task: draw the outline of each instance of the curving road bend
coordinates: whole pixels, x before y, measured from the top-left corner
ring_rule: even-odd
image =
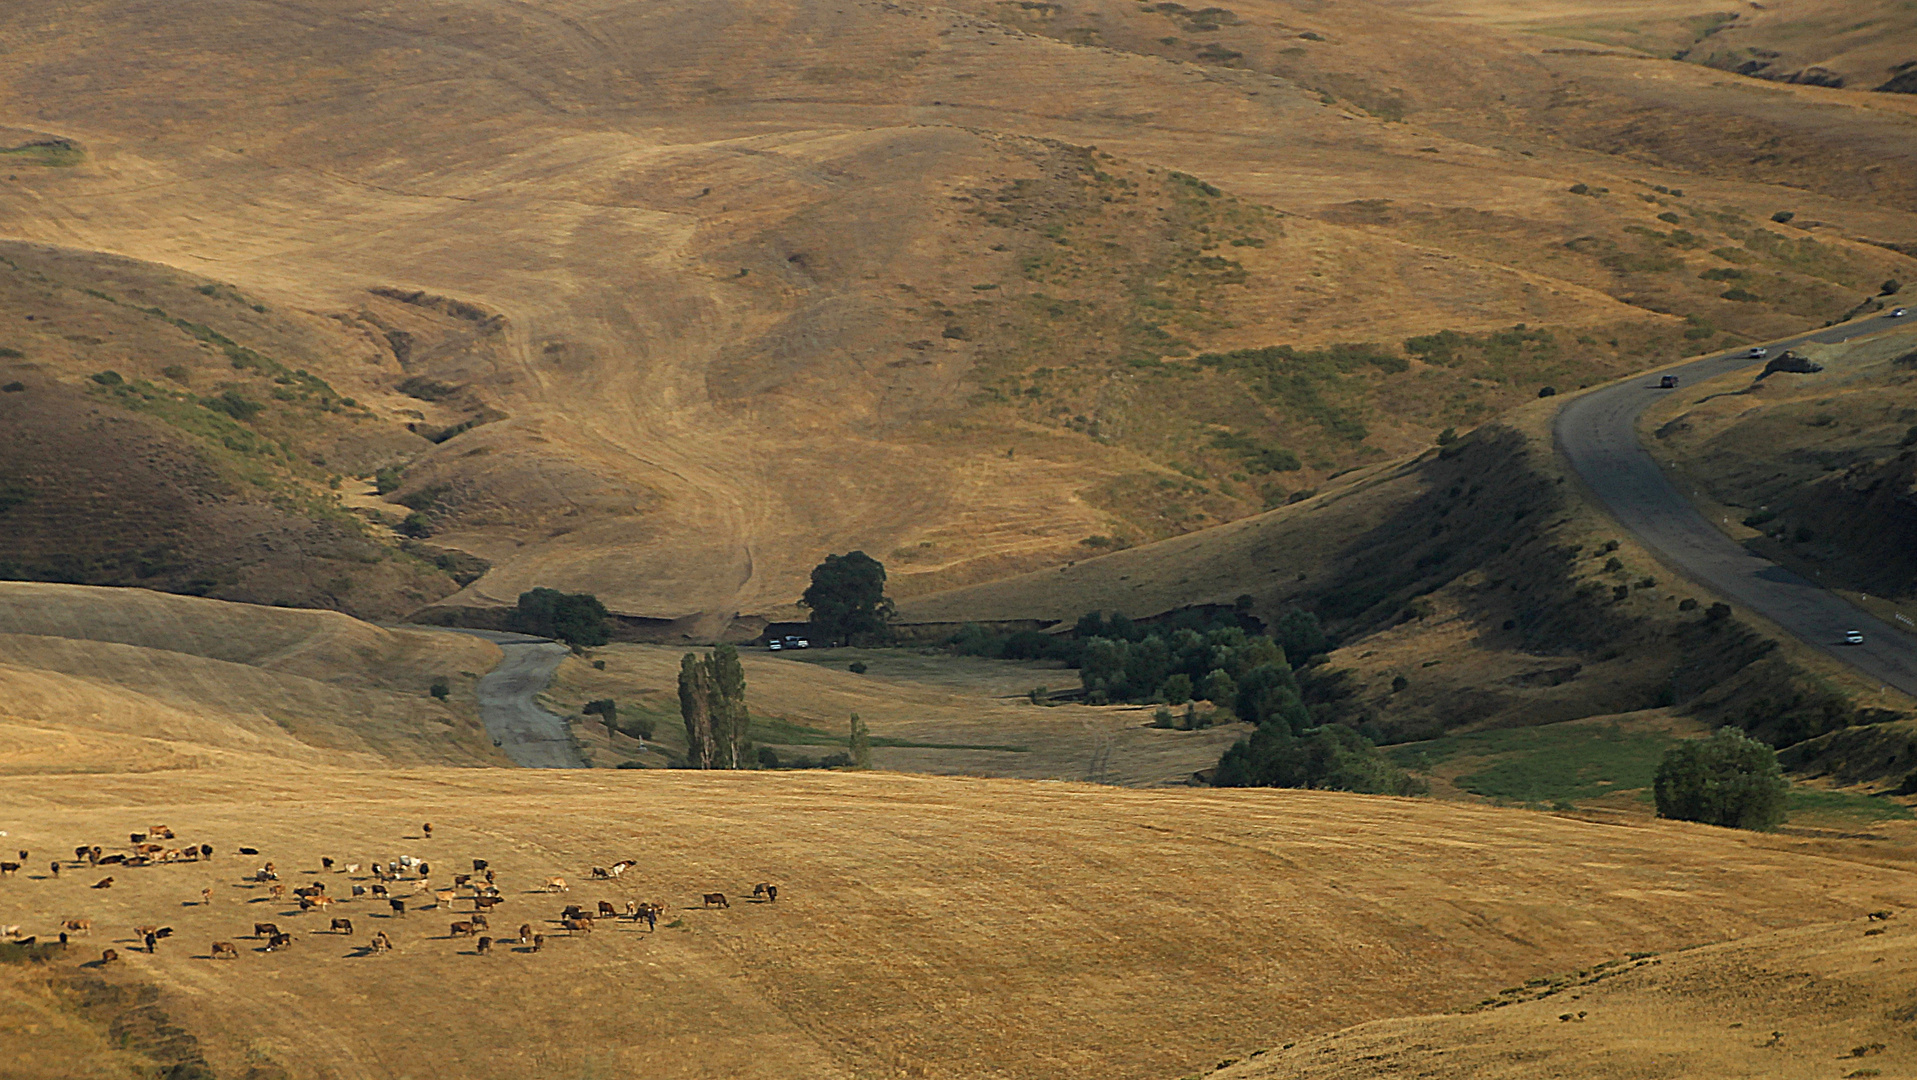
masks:
[[[444,628],[493,641],[503,652],[503,661],[478,681],[476,688],[480,715],[488,733],[516,765],[533,768],[587,768],[575,749],[564,719],[540,707],[535,698],[550,682],[560,662],[570,653],[566,647],[549,639],[518,634],[461,628]]]
[[[1886,684],[1917,696],[1917,642],[1807,579],[1753,554],[1715,527],[1668,481],[1638,437],[1635,423],[1647,405],[1674,391],[1658,389],[1660,375],[1677,375],[1682,387],[1765,362],[1745,357],[1743,349],[1630,378],[1572,400],[1560,411],[1554,428],[1557,448],[1596,497],[1622,525],[1669,564],[1727,598],[1775,622],[1809,644]],[[1905,323],[1880,315],[1769,344],[1772,353],[1803,343],[1835,343]],[[1845,630],[1861,630],[1866,637],[1863,645],[1843,645]]]

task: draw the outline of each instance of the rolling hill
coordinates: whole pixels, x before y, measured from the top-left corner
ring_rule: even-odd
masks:
[[[343,2],[264,7],[222,1],[178,12],[142,5],[6,12],[0,235],[10,239],[0,359],[42,416],[100,407],[118,433],[91,459],[57,443],[1,463],[15,516],[40,515],[5,558],[21,576],[156,587],[386,616],[428,605],[494,608],[535,584],[594,591],[618,611],[708,640],[785,616],[821,554],[860,547],[888,561],[900,596],[925,595],[1239,519],[1322,488],[1335,473],[1390,460],[1551,387],[1581,386],[1669,355],[1839,317],[1886,276],[1917,277],[1907,252],[1917,180],[1907,97],[1764,83],[1685,63],[1587,54],[1485,14],[1242,3],[1226,9],[1094,0],[1046,4],[459,2],[374,11]],[[134,514],[69,499],[76,490],[124,491]],[[52,491],[34,488],[50,455],[72,474]],[[278,532],[267,552],[236,538]]]

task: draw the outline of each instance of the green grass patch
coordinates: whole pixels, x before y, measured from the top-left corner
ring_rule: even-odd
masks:
[[[1567,803],[1650,786],[1662,755],[1677,739],[1666,732],[1633,730],[1623,725],[1557,725],[1471,733],[1387,748],[1387,756],[1402,768],[1422,769],[1455,756],[1487,759],[1479,768],[1453,781],[1462,789],[1487,798],[1527,804]]]
[[[1803,824],[1814,824],[1821,822],[1874,823],[1893,820],[1907,820],[1913,817],[1911,809],[1888,798],[1825,790],[1793,785],[1787,797],[1787,811],[1791,821]]]
[[[0,149],[0,160],[10,165],[24,164],[60,168],[77,166],[85,160],[86,152],[76,144],[66,140],[51,140]]]

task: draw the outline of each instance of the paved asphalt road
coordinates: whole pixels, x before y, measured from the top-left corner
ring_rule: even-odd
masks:
[[[488,732],[512,761],[526,768],[585,768],[585,764],[577,755],[563,719],[539,707],[535,696],[546,688],[560,662],[568,655],[568,648],[548,639],[493,631],[448,628],[495,642],[504,654],[503,662],[479,680],[476,690],[481,718]]]
[[[1807,642],[1883,683],[1917,695],[1917,643],[1811,581],[1751,553],[1710,523],[1667,479],[1638,438],[1635,425],[1644,408],[1660,398],[1719,375],[1766,362],[1744,357],[1742,349],[1629,379],[1573,400],[1560,412],[1554,429],[1558,448],[1597,497],[1624,526],[1671,565],[1736,603],[1763,615]],[[1810,342],[1832,343],[1911,322],[1916,317],[1894,320],[1881,315],[1768,344],[1773,356],[1790,346]],[[1862,630],[1866,642],[1855,647],[1842,644],[1845,630]],[[1659,390],[1659,376],[1677,374],[1681,389]]]

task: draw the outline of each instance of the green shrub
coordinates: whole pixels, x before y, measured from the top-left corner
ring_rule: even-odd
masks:
[[[1425,794],[1429,785],[1411,776],[1385,758],[1368,739],[1350,728],[1335,724],[1321,726],[1296,736],[1285,723],[1265,723],[1247,739],[1242,739],[1222,755],[1212,783],[1218,787],[1285,787],[1400,795]]]
[[[425,515],[416,511],[407,515],[396,528],[400,534],[411,538],[422,539],[431,535],[433,531],[432,521]]]
[[[1667,751],[1659,765],[1653,785],[1658,817],[1699,822],[1726,827],[1762,830],[1772,829],[1784,820],[1788,784],[1783,778],[1773,749],[1729,726],[1704,739],[1686,741]]]
[[[868,668],[866,664],[862,661],[854,661],[847,666],[849,671],[854,674],[863,674],[867,672]]]
[[[1778,223],[1787,223],[1793,219],[1795,215],[1793,211],[1781,210],[1771,215],[1771,221]]]
[[[1896,279],[1888,279],[1880,286],[1880,295],[1887,296],[1894,295],[1901,290],[1901,283]]]
[[[442,677],[434,680],[429,689],[430,695],[436,699],[443,701],[450,696],[450,686],[447,680]]]
[[[402,469],[398,466],[387,466],[376,471],[374,478],[377,493],[383,496],[397,490],[402,484]]]

